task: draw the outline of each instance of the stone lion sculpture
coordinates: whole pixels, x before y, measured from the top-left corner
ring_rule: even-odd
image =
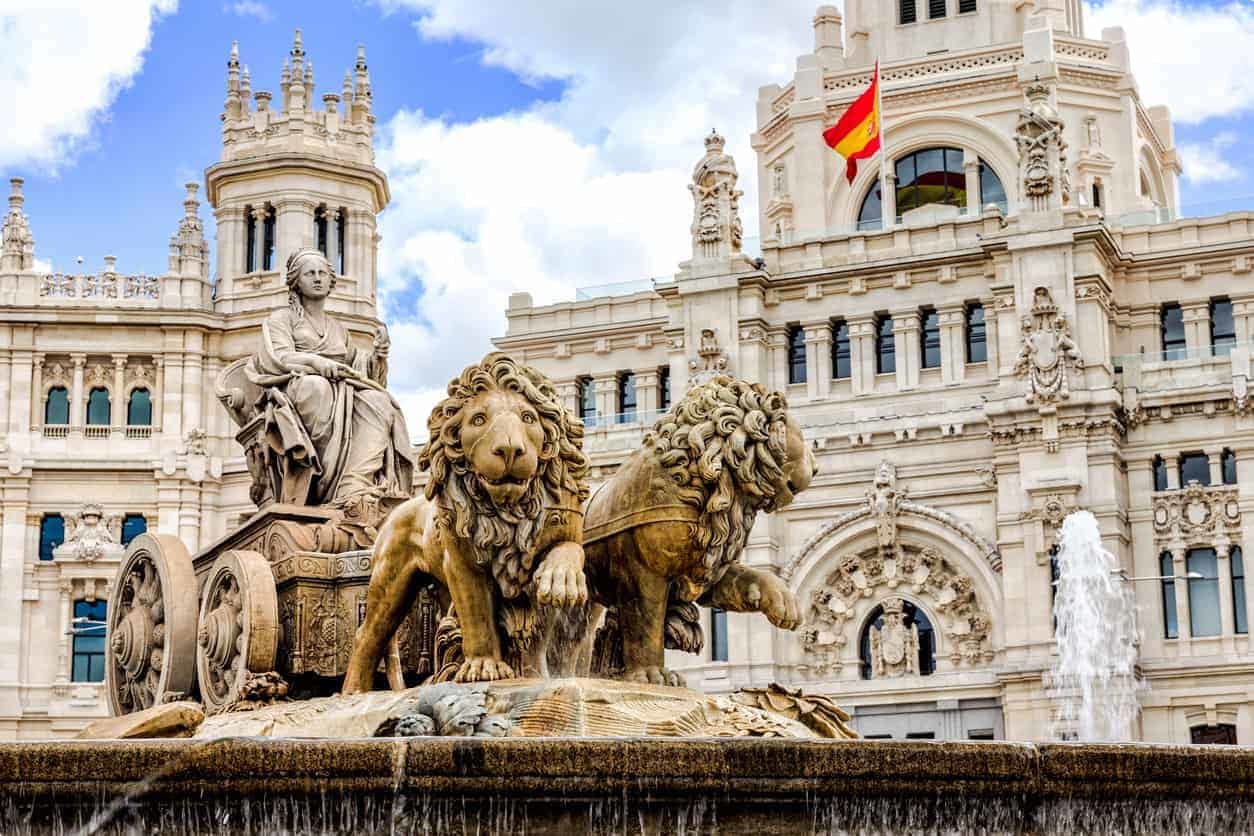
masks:
[[[675,685],[683,682],[663,666],[665,646],[694,651],[701,645],[696,604],[733,611],[762,613],[778,628],[793,630],[801,620],[800,608],[784,582],[769,571],[744,566],[738,562],[758,512],[782,509],[807,487],[818,470],[814,458],[781,393],[768,393],[760,385],[721,374],[695,387],[658,422],[613,477],[595,491],[584,513],[584,545],[588,578],[594,600],[610,610],[596,654],[604,673],[620,673],[625,679]]]
[[[428,422],[430,437],[419,456],[419,467],[430,474],[424,493],[400,505],[381,528],[375,546],[364,621],[356,638],[344,684],[345,693],[370,690],[381,657],[413,603],[425,574],[444,584],[461,625],[463,661],[454,678],[461,683],[509,678],[515,675],[503,652],[503,637],[511,642],[515,658],[522,653],[524,673],[543,672],[544,643],[536,635],[544,629],[538,610],[584,605],[588,595],[584,572],[581,505],[587,497],[587,461],[582,451],[583,425],[565,409],[552,384],[540,373],[498,352],[467,368],[449,384],[447,397],[434,408]]]

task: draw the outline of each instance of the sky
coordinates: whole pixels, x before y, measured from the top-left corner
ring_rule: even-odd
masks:
[[[716,4],[685,0],[337,0],[0,0],[0,177],[24,176],[27,209],[41,265],[64,271],[99,270],[107,253],[118,257],[118,271],[160,273],[182,209],[184,181],[203,182],[203,169],[218,159],[227,54],[234,39],[258,89],[278,90],[278,74],[298,26],[320,90],[336,89],[360,42],[366,46],[374,93],[377,163],[389,176],[393,201],[380,218],[380,307],[393,339],[392,381],[415,438],[424,436],[427,414],[451,376],[486,352],[505,328],[504,309],[510,292],[527,291],[540,303],[572,298],[577,287],[669,275],[688,253],[689,177],[711,127],[724,135],[741,168],[742,206],[757,206],[757,188],[749,143],[758,86],[790,79],[796,56],[811,49],[814,0],[725,0]],[[1188,215],[1254,207],[1254,145],[1243,140],[1254,123],[1254,0],[1106,0],[1085,5],[1087,35],[1116,24],[1126,30],[1142,100],[1170,105],[1184,170],[1180,201]],[[743,212],[747,235],[756,235],[756,212]],[[200,212],[212,237],[212,217],[207,204]]]

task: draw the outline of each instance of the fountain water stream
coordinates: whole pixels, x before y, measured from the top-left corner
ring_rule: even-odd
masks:
[[[1138,652],[1135,607],[1129,583],[1119,575],[1116,557],[1103,548],[1096,518],[1089,511],[1077,511],[1065,518],[1059,538],[1057,585],[1053,608],[1056,625],[1057,654],[1051,673],[1050,693],[1057,706],[1055,732],[1058,737],[1074,736],[1082,741],[1127,741],[1135,739],[1139,711],[1138,694],[1144,687],[1136,670]]]

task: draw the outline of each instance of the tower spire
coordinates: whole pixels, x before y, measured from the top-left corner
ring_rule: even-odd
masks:
[[[34,258],[34,244],[27,220],[23,210],[24,198],[22,191],[24,180],[20,177],[10,178],[11,192],[8,200],[9,209],[0,232],[0,273],[9,273],[32,269]]]
[[[239,119],[241,112],[240,81],[240,70],[238,41],[232,41],[231,48],[227,64],[227,95],[224,107],[224,118],[228,120]]]

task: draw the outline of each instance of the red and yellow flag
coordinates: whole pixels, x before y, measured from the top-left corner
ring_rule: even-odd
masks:
[[[880,119],[878,89],[878,62],[876,62],[872,83],[869,88],[852,103],[834,126],[823,132],[824,139],[829,146],[847,160],[846,174],[848,181],[852,184],[857,172],[857,160],[870,158],[880,150]]]

